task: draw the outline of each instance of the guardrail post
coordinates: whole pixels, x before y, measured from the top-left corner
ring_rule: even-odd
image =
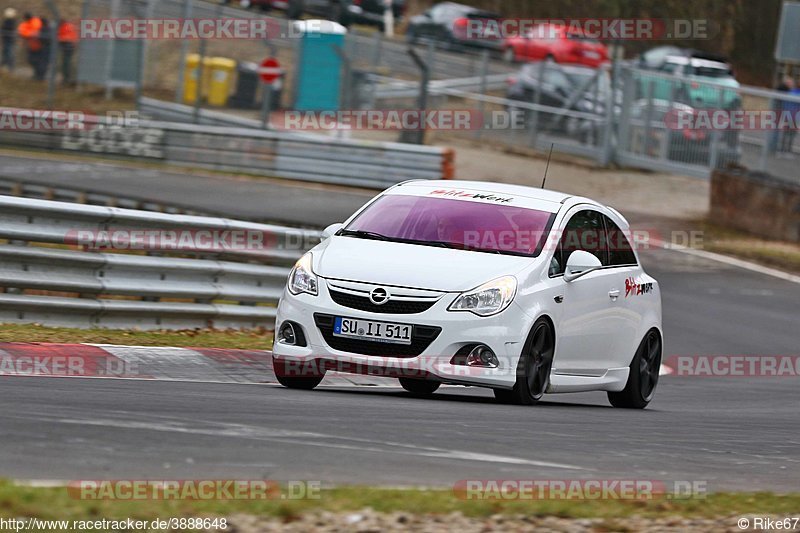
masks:
[[[55,95],[58,55],[59,46],[58,39],[58,30],[61,20],[61,16],[54,0],[47,0],[46,4],[52,15],[53,22],[51,27],[50,35],[45,38],[50,38],[50,44],[48,62],[48,80],[47,103],[48,109],[54,109],[54,99]]]
[[[614,117],[616,101],[616,86],[619,80],[619,65],[616,61],[612,64],[610,89],[606,100],[606,112],[602,145],[602,150],[600,155],[599,162],[603,167],[608,166],[614,158],[614,153],[615,146],[613,142],[614,121]],[[595,93],[595,102],[599,101]],[[599,90],[599,78],[597,86]]]
[[[541,99],[541,87],[547,67],[547,60],[540,61],[538,72],[538,80],[539,87],[534,94],[534,108],[532,112],[530,123],[530,138],[531,146],[535,148],[537,144],[538,132],[539,110]]]
[[[622,73],[623,93],[621,105],[622,106],[616,142],[612,153],[613,161],[618,163],[618,157],[620,150],[629,150],[628,140],[628,136],[630,124],[630,113],[634,100],[636,79],[632,70],[626,67]]]
[[[414,48],[409,46],[408,53],[421,72],[420,88],[418,98],[417,107],[420,112],[424,112],[427,108],[429,77],[430,76],[429,65],[422,59]],[[401,135],[401,142],[406,142],[416,144],[424,144],[425,129],[423,123],[418,131],[408,131],[404,130]]]
[[[485,95],[487,93],[487,89],[489,62],[489,49],[483,49],[481,53],[480,70],[481,74],[480,87],[479,91],[481,95]],[[480,99],[478,105],[478,111],[482,118],[484,118],[485,107],[485,103],[483,99]],[[482,137],[483,129],[483,120],[481,122],[481,126],[475,130],[475,135],[478,140]]]
[[[644,155],[648,155],[651,142],[650,136],[650,132],[652,128],[653,100],[655,89],[655,81],[653,79],[648,83],[646,97],[647,104],[644,119]]]
[[[335,52],[340,58],[342,62],[342,67],[343,73],[341,85],[340,107],[346,110],[350,110],[352,107],[351,97],[352,67],[350,57],[342,47],[334,43],[333,48]]]
[[[188,53],[189,42],[188,38],[184,38],[181,43],[178,76],[175,98],[175,102],[179,103],[183,102],[183,98],[185,83],[185,77],[186,57]],[[191,19],[193,0],[184,0],[183,5],[183,19],[187,20]]]
[[[381,60],[383,44],[383,33],[376,30],[374,39],[375,41],[373,51],[373,55],[372,62],[373,68],[377,68],[380,64]]]
[[[664,126],[665,130],[659,152],[659,158],[666,161],[668,158],[671,141],[672,132],[665,120]],[[670,83],[669,105],[668,114],[674,108],[676,88],[674,83]]]
[[[436,56],[436,44],[433,40],[429,40],[427,48],[427,63],[429,72],[433,72],[435,68]]]

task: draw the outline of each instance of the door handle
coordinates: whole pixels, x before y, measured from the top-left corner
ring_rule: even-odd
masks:
[[[612,300],[616,300],[619,296],[620,294],[620,290],[616,289],[614,289],[608,292],[609,296]]]

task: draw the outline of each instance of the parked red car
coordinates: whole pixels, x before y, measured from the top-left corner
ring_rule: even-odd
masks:
[[[550,59],[558,63],[578,64],[592,67],[596,67],[609,60],[607,47],[598,41],[587,37],[578,30],[570,30],[566,25],[548,24],[539,24],[525,34],[506,38],[503,49],[504,57],[508,62],[525,61],[533,61]]]

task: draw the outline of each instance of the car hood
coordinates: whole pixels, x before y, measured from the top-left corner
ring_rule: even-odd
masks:
[[[454,292],[469,290],[483,283],[504,275],[513,275],[533,263],[537,258],[459,250],[429,246],[388,242],[339,236],[334,236],[326,240],[313,250],[314,261],[313,266],[315,273],[322,277],[386,285]]]

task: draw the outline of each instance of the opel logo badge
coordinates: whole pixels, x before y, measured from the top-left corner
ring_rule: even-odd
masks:
[[[379,287],[372,290],[370,294],[369,298],[372,303],[376,305],[381,305],[385,303],[389,300],[389,295],[386,289]]]

